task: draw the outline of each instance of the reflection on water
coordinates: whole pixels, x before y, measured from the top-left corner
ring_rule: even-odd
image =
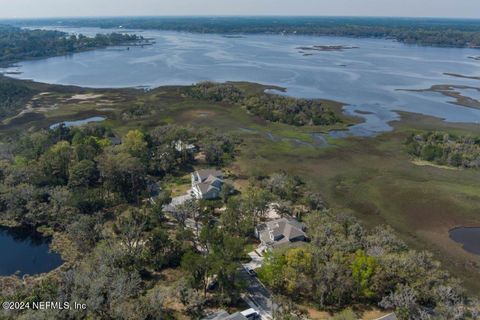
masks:
[[[92,117],[84,119],[73,121],[66,121],[53,124],[48,128],[53,129],[54,129],[58,127],[63,124],[66,127],[72,127],[79,126],[90,123],[95,122],[100,122],[106,120],[106,118],[104,117],[98,116],[94,116],[96,117]]]
[[[0,276],[11,275],[17,272],[19,275],[30,274],[37,274],[47,272],[54,269],[64,263],[61,259],[60,255],[49,251],[49,247],[50,239],[32,230],[28,230],[19,228],[14,228],[0,227],[0,257]]]
[[[462,228],[457,228],[450,230],[449,234],[451,239],[459,243],[463,244],[463,249],[468,252],[478,255],[480,255],[480,227],[476,228],[460,227]]]

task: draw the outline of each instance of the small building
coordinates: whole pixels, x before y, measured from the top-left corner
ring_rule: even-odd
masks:
[[[192,180],[192,196],[197,199],[215,199],[220,197],[220,192],[224,182],[223,177],[222,171],[213,169],[206,169],[193,172],[191,176]]]
[[[108,138],[111,144],[115,146],[117,145],[121,145],[122,143],[122,142],[121,138],[115,135],[111,136],[108,137]]]
[[[188,153],[193,153],[198,151],[198,150],[197,146],[193,144],[187,143],[181,140],[178,140],[173,142],[174,147],[176,151],[180,152],[184,152],[185,151]]]
[[[296,242],[304,242],[308,240],[308,238],[305,232],[305,226],[301,223],[294,219],[283,218],[270,221],[266,222],[259,225],[255,228],[255,234],[258,239],[267,247],[273,247],[277,246],[291,243]]]

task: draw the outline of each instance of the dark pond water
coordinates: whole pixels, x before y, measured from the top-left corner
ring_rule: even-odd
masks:
[[[457,228],[450,230],[449,234],[451,239],[459,243],[463,244],[463,249],[468,252],[475,254],[480,255],[480,227],[474,228],[464,227],[460,227],[462,228]]]
[[[59,254],[50,252],[49,247],[50,239],[42,236],[41,234],[29,230],[14,228],[0,227],[0,276],[4,276],[11,275],[17,272],[21,275],[28,274],[37,274],[50,271],[60,266],[63,262]]]

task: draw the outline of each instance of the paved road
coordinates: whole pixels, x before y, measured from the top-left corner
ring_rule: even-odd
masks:
[[[271,295],[269,291],[265,288],[257,278],[249,275],[242,266],[241,277],[247,281],[247,289],[248,295],[251,300],[255,305],[255,309],[259,310],[259,312],[263,319],[272,319],[272,314],[274,305],[271,299]]]

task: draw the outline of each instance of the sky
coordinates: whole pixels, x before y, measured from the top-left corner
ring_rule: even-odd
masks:
[[[307,15],[330,16],[389,16],[424,17],[480,18],[480,0],[172,0],[167,1],[163,0],[0,0],[0,18],[58,17],[107,16],[140,16],[199,15]]]

